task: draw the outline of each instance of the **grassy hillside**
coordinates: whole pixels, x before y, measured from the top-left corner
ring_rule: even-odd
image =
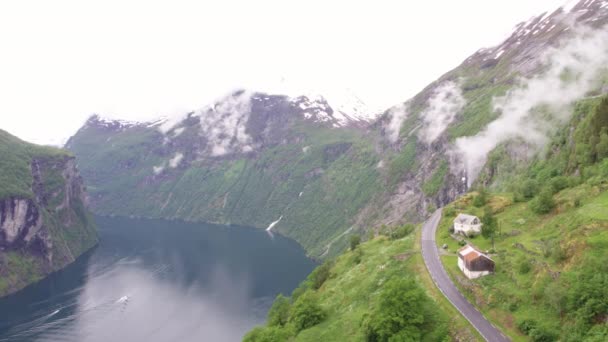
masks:
[[[599,341],[608,338],[608,105],[607,98],[591,98],[578,103],[572,121],[556,133],[546,152],[541,154],[526,168],[520,165],[517,172],[489,172],[495,176],[484,181],[495,181],[495,192],[488,195],[473,193],[463,197],[446,207],[438,236],[438,245],[448,244],[450,254],[443,257],[446,267],[463,290],[490,318],[510,332],[515,340],[549,341],[558,339],[566,341]],[[455,252],[461,244],[449,234],[449,228],[454,217],[460,212],[473,213],[488,222],[488,216],[493,216],[498,223],[494,234],[466,239],[470,243],[490,252],[496,262],[496,274],[473,281],[465,280],[457,268]],[[503,169],[506,160],[490,159],[490,168]]]
[[[266,326],[256,328],[245,337],[245,341],[281,341],[285,340],[304,341],[385,341],[390,338],[407,340],[438,341],[454,339],[464,341],[472,341],[480,339],[475,332],[438,291],[433,285],[425,270],[419,250],[418,237],[413,233],[407,234],[413,227],[406,226],[400,231],[383,231],[388,236],[382,235],[364,243],[317,268],[289,298],[278,297],[270,312]],[[305,317],[318,317],[303,328],[299,325],[303,303],[307,303],[311,309],[305,311]]]

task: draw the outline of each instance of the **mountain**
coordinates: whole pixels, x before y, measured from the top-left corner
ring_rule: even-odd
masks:
[[[360,209],[382,188],[377,166],[380,159],[362,121],[337,112],[321,97],[310,98],[306,96],[293,97],[236,91],[204,108],[188,114],[182,120],[136,124],[105,120],[93,115],[65,146],[76,155],[83,176],[89,186],[92,207],[95,212],[106,215],[141,216],[240,224],[263,228],[280,219],[272,229],[294,238],[316,256],[326,254],[332,241],[351,228]],[[335,245],[345,244],[343,239]]]
[[[582,0],[540,15],[516,26],[510,37],[495,47],[481,49],[411,99],[388,110],[371,128],[380,138],[379,150],[393,188],[411,192],[408,197],[387,189],[385,201],[369,203],[364,210],[380,206],[385,217],[411,209],[411,196],[417,196],[416,202],[444,206],[436,238],[444,267],[462,294],[512,341],[606,341],[608,337],[608,130],[608,63],[607,1]],[[265,326],[255,328],[246,337],[246,341],[283,340],[378,340],[398,339],[413,332],[419,333],[409,340],[421,340],[425,319],[400,320],[401,316],[380,310],[389,280],[406,279],[415,275],[441,310],[435,317],[454,317],[449,326],[449,338],[459,341],[482,340],[458,324],[458,314],[450,314],[439,296],[420,259],[420,247],[410,243],[407,226],[388,224],[362,244],[317,268],[289,298],[277,297]],[[457,267],[457,250],[468,243],[488,253],[496,264],[495,274],[474,280],[466,278]],[[454,236],[450,228],[459,213],[476,214],[484,224],[481,236]],[[304,330],[299,324],[302,306],[308,308],[306,318],[321,312]],[[372,323],[388,316],[384,330],[393,336],[378,336]],[[412,302],[405,302],[398,293],[390,292],[402,305],[400,313],[411,312]],[[429,324],[438,332],[443,328],[440,319]],[[302,291],[307,291],[306,301],[302,300]]]
[[[86,196],[83,182],[76,168],[75,158],[66,151],[49,147],[38,146],[24,142],[4,131],[0,130],[0,296],[12,293],[71,263],[79,256],[94,246],[97,242],[95,226],[86,208]]]
[[[578,100],[602,95],[606,90],[606,33],[607,3],[602,1],[587,0],[540,15],[516,26],[510,37],[496,47],[481,49],[409,100],[386,110],[376,121],[365,120],[356,110],[334,109],[323,97],[293,97],[238,91],[179,120],[151,123],[122,123],[93,116],[65,145],[76,155],[84,178],[90,188],[92,210],[104,215],[142,216],[241,224],[264,228],[276,221],[272,229],[295,239],[315,257],[335,256],[346,244],[349,233],[409,222],[419,222],[431,211],[450,202],[473,187],[482,185],[506,191],[515,176],[533,162],[560,127],[565,127],[573,115],[572,106]]]

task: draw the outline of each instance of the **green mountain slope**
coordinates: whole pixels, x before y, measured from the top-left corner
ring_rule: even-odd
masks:
[[[96,244],[97,238],[94,225],[85,207],[86,199],[82,182],[75,167],[74,157],[62,150],[30,144],[22,141],[0,129],[0,296],[14,292],[54,271],[63,267]]]
[[[511,333],[516,340],[598,341],[608,339],[608,325],[606,319],[608,311],[607,273],[608,248],[608,98],[593,98],[580,102],[570,123],[556,133],[545,154],[535,158],[529,167],[515,173],[508,172],[496,189],[507,192],[490,194],[486,209],[481,207],[482,201],[474,199],[476,195],[467,195],[446,207],[440,228],[438,244],[448,244],[451,255],[443,257],[446,267],[463,290],[486,314]],[[491,253],[497,264],[495,275],[474,281],[465,280],[456,266],[455,252],[460,244],[448,233],[451,222],[459,211],[475,214],[483,218],[487,210],[491,211],[498,224],[496,232],[486,237],[480,236],[467,241]]]
[[[294,292],[291,298],[278,297],[269,313],[267,325],[255,328],[245,337],[244,341],[280,341],[287,340],[302,341],[361,341],[372,340],[383,341],[389,338],[407,340],[438,341],[456,339],[472,341],[478,339],[472,330],[435,288],[431,286],[432,282],[426,275],[414,234],[395,239],[381,236],[357,246],[354,250],[346,252],[333,261],[320,266]],[[304,327],[300,326],[301,321],[310,322]]]
[[[327,243],[351,227],[354,217],[379,189],[378,156],[374,153],[373,146],[358,128],[334,129],[289,118],[290,131],[280,135],[275,143],[273,136],[259,137],[261,147],[252,153],[215,156],[201,155],[200,119],[192,117],[175,128],[183,131],[179,135],[164,143],[165,136],[155,127],[136,126],[119,129],[108,128],[94,116],[69,142],[68,148],[76,154],[83,176],[88,182],[94,210],[99,214],[110,215],[157,217],[240,224],[266,228],[275,220],[282,219],[273,229],[296,239],[312,254],[318,256],[328,252]],[[273,125],[274,118],[263,118],[264,112],[257,112],[266,127]],[[178,165],[171,167],[169,161],[177,155],[183,155]],[[277,96],[276,101],[284,101]]]

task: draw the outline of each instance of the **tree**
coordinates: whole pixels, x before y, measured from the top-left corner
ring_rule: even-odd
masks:
[[[426,296],[421,288],[410,278],[393,278],[385,283],[384,288],[379,297],[379,302],[372,314],[367,325],[367,335],[369,341],[417,341],[421,339],[422,333],[421,328],[426,321],[425,314],[429,304]]]
[[[608,128],[604,127],[600,135],[599,142],[596,147],[597,157],[598,161],[600,161],[604,159],[604,158],[608,158]]]
[[[322,264],[322,265],[315,268],[308,278],[311,282],[312,288],[315,290],[319,289],[325,282],[329,278],[332,265],[332,263],[329,259]]]
[[[274,301],[268,313],[267,318],[267,326],[282,326],[286,325],[289,319],[291,304],[290,300],[286,297],[281,294],[279,294]]]
[[[297,332],[311,327],[323,321],[326,317],[326,313],[320,305],[317,295],[311,291],[307,291],[299,297],[293,305],[290,317],[289,322],[293,324]]]
[[[477,207],[482,207],[486,204],[488,195],[486,190],[483,186],[478,189],[478,193],[475,197],[473,201],[473,205]]]
[[[546,187],[538,194],[534,200],[530,202],[530,207],[532,211],[538,214],[544,214],[548,213],[555,207],[555,203],[553,197],[552,189]]]
[[[494,238],[497,228],[497,221],[493,214],[492,209],[488,206],[487,206],[484,211],[484,215],[482,218],[482,224],[483,222],[482,231],[482,236],[485,238]]]
[[[357,234],[353,234],[355,235],[351,235],[350,240],[350,247],[351,251],[356,249],[358,245],[359,245],[361,241],[361,237]]]
[[[537,182],[531,179],[527,179],[523,184],[522,189],[521,187],[522,196],[527,200],[531,199],[534,197],[538,190],[538,186]]]

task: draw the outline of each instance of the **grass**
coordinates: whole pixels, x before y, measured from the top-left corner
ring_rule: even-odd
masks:
[[[302,331],[293,339],[297,341],[366,341],[366,335],[361,324],[374,308],[385,283],[392,278],[413,276],[418,284],[422,286],[437,310],[440,319],[447,323],[452,338],[461,341],[481,341],[482,339],[478,334],[437,289],[433,284],[424,266],[420,252],[419,229],[416,234],[411,234],[401,239],[391,240],[383,236],[377,237],[358,246],[356,251],[346,251],[337,258],[331,269],[329,277],[317,291],[322,306],[328,314],[322,323]]]
[[[515,341],[526,341],[530,339],[517,328],[517,322],[527,319],[543,318],[543,327],[549,331],[565,333],[562,329],[571,325],[574,318],[566,313],[561,315],[555,311],[551,295],[545,295],[555,278],[572,279],[586,263],[587,257],[608,258],[608,216],[608,193],[605,188],[584,183],[572,188],[568,188],[553,196],[558,205],[551,213],[539,216],[530,210],[528,203],[513,203],[510,194],[493,195],[488,203],[494,210],[499,223],[499,235],[495,239],[495,249],[496,273],[476,280],[466,280],[457,267],[455,252],[460,246],[449,234],[448,230],[455,215],[460,212],[470,213],[481,217],[483,209],[472,206],[472,199],[476,194],[468,194],[448,206],[446,212],[454,214],[442,218],[437,235],[438,246],[446,244],[451,255],[442,257],[442,262],[457,285],[472,303]],[[478,236],[467,241],[483,250],[491,250],[492,240]],[[574,203],[574,199],[581,201],[579,209]]]
[[[592,219],[603,220],[608,220],[608,192],[605,192],[578,210],[578,213]]]

